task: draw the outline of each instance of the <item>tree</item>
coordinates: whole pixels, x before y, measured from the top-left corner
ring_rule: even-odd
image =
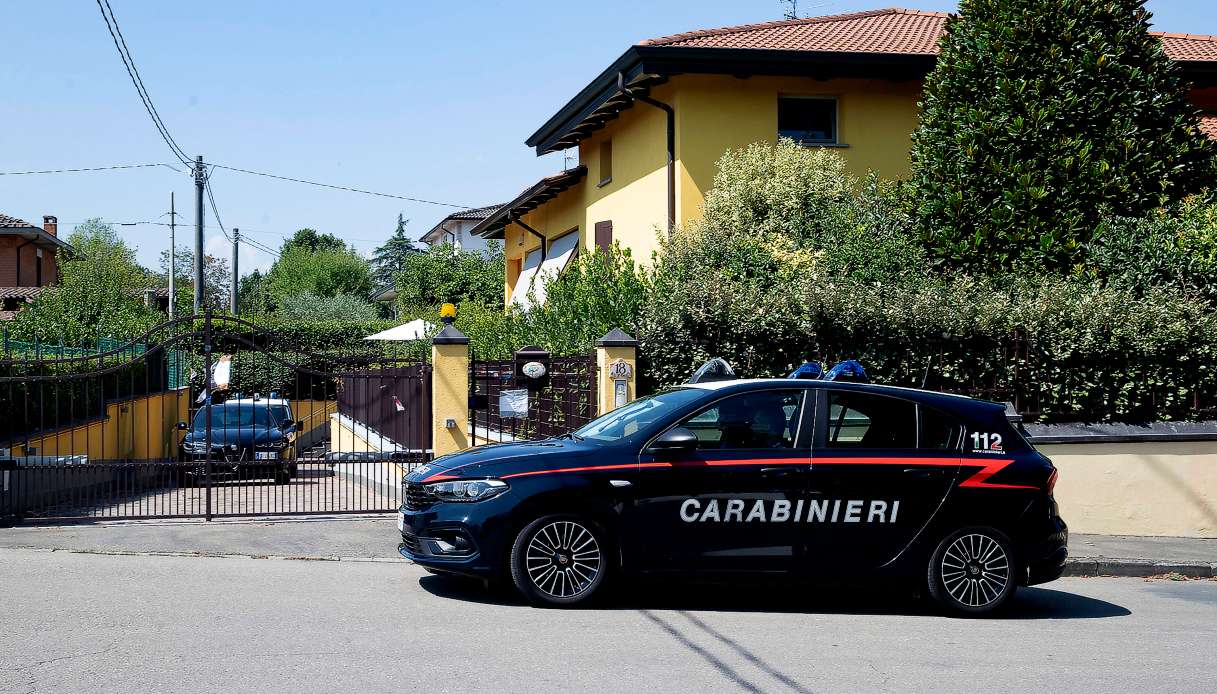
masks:
[[[333,297],[344,293],[366,298],[370,294],[372,287],[367,261],[356,252],[344,246],[338,249],[322,247],[315,251],[307,245],[286,245],[281,257],[272,265],[266,277],[267,293],[275,305],[281,305],[286,298],[305,292],[324,297]]]
[[[311,252],[326,251],[338,251],[349,250],[347,245],[342,239],[327,233],[320,233],[310,228],[303,228],[296,231],[292,238],[285,240],[281,248],[281,254],[285,253],[293,248],[305,248]]]
[[[505,260],[499,244],[491,243],[485,253],[469,251],[455,251],[451,245],[442,244],[404,258],[404,267],[396,276],[399,304],[406,316],[419,310],[431,315],[438,305],[447,302],[457,303],[467,301],[498,309],[503,309]]]
[[[207,254],[204,258],[204,304],[217,309],[226,309],[229,304],[229,296],[231,288],[231,274],[228,259]],[[174,260],[176,267],[175,288],[177,295],[175,303],[178,307],[185,307],[187,312],[193,308],[194,276],[194,260],[193,249],[187,246],[182,246],[177,249]],[[169,250],[161,251],[159,262],[160,271],[155,286],[168,287]]]
[[[278,314],[282,319],[309,321],[344,321],[367,322],[375,320],[378,316],[378,309],[364,297],[342,294],[332,297],[322,297],[307,291],[285,298],[278,308]]]
[[[242,315],[261,315],[271,312],[274,308],[267,285],[267,275],[256,269],[254,271],[241,277],[238,284],[238,297],[239,307]]]
[[[1104,213],[1133,217],[1213,184],[1215,146],[1198,132],[1195,108],[1187,100],[1186,87],[1158,39],[1148,34],[1150,17],[1141,0],[962,0],[959,15],[950,17],[937,64],[925,83],[920,126],[913,135],[912,166],[921,229],[933,253],[948,264],[983,270],[1018,266],[1066,269],[1075,265]]]
[[[375,249],[371,262],[372,280],[375,287],[383,287],[392,283],[395,276],[400,272],[404,270],[408,257],[422,252],[415,248],[411,239],[407,236],[405,231],[408,221],[399,213],[395,231],[385,243]]]
[[[156,284],[152,274],[135,260],[135,251],[122,240],[110,225],[93,218],[76,227],[67,240],[76,250],[73,256],[60,255],[59,264],[60,286],[45,289],[32,303],[19,312],[13,323],[13,335],[21,339],[63,340],[66,344],[78,344],[101,335],[123,337],[133,336],[155,325],[162,317],[160,313],[144,305],[142,292]]]

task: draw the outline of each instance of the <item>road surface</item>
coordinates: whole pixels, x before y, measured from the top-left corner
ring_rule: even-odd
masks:
[[[917,603],[863,588],[801,587],[643,586],[624,592],[601,610],[535,610],[476,586],[430,576],[414,565],[390,560],[330,561],[191,556],[119,555],[5,548],[0,554],[0,692],[291,692],[639,692],[1089,691],[1212,691],[1217,630],[1217,581],[1178,582],[1136,579],[1067,579],[1024,592],[1004,619],[954,620],[934,615]]]

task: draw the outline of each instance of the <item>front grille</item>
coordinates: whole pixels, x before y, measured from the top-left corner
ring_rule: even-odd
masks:
[[[404,506],[406,510],[416,511],[423,510],[430,507],[437,501],[436,497],[427,490],[424,485],[410,482],[404,482]]]

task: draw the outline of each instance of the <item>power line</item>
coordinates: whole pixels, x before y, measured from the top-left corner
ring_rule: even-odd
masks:
[[[182,174],[181,170],[169,164],[163,163],[147,163],[145,164],[116,165],[97,167],[87,167],[45,170],[16,171],[8,172],[0,172],[0,176],[13,175],[31,175],[101,171],[125,169],[161,167],[165,167]]]
[[[104,21],[131,80],[137,91],[145,108],[162,138],[182,164],[189,165],[189,158],[172,137],[161,119],[143,83],[133,59],[122,36],[117,19],[113,12],[108,0],[96,0]]]
[[[278,175],[274,174],[212,163],[207,165],[216,168],[220,168],[239,172],[293,182],[369,195],[403,200],[427,204],[450,207],[460,209],[473,209],[473,206],[431,200],[367,190]]]

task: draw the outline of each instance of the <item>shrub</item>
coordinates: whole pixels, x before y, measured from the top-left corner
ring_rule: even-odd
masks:
[[[332,297],[322,297],[307,291],[282,299],[278,313],[280,318],[286,320],[300,320],[370,322],[378,318],[378,311],[376,307],[361,297],[348,294],[342,294]]]
[[[614,244],[607,253],[597,250],[581,254],[561,275],[546,284],[546,301],[521,314],[520,321],[526,335],[554,354],[586,354],[592,350],[596,341],[614,327],[630,331],[636,330],[640,311],[647,298],[647,287],[629,252]]]
[[[933,254],[944,264],[985,272],[1013,267],[1068,270],[1078,263],[1103,213],[1133,217],[1199,190],[1214,181],[1214,144],[1200,134],[1185,84],[1157,38],[1148,34],[1150,17],[1141,0],[963,0],[958,17],[949,18],[937,65],[925,82],[920,126],[913,136],[912,163],[919,219]]]
[[[1155,211],[1142,218],[1109,218],[1102,223],[1088,249],[1085,271],[1134,292],[1143,293],[1155,287],[1169,287],[1203,296],[1211,305],[1217,303],[1217,206],[1193,198],[1172,209]]]

